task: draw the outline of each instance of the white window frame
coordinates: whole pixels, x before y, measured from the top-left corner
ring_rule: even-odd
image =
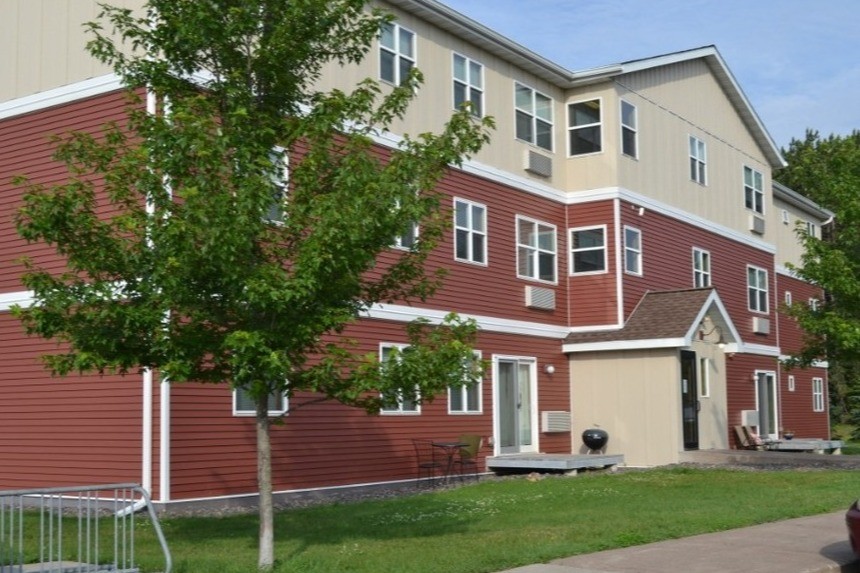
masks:
[[[795,376],[793,375],[788,375],[787,380],[787,390],[790,392],[795,392],[796,388],[796,383]]]
[[[747,281],[748,303],[748,310],[759,313],[765,314],[769,314],[769,281],[768,270],[751,265],[747,265]],[[762,276],[764,280],[764,284],[762,287]],[[762,299],[764,308],[760,308],[762,305]],[[755,274],[751,277],[751,272]],[[755,282],[751,281],[755,277]]]
[[[402,396],[397,396],[397,407],[387,407],[383,406],[380,410],[380,415],[421,415],[420,394],[416,386],[414,409],[404,409],[404,405]],[[395,348],[402,351],[410,346],[406,344],[381,342],[379,346],[379,358],[380,362],[385,362],[385,350]]]
[[[711,255],[709,251],[700,248],[694,247],[692,251],[693,265],[693,284],[694,288],[707,288],[711,286],[712,273],[711,268]]]
[[[624,273],[638,276],[643,276],[643,256],[642,231],[637,228],[625,225],[623,229]],[[637,237],[638,247],[631,247],[628,238],[628,232],[633,234]],[[630,264],[631,260],[635,262],[635,268],[631,269]]]
[[[809,309],[814,312],[818,311],[820,302],[818,298],[812,297],[808,299],[808,305]]]
[[[554,146],[554,123],[553,118],[554,102],[552,98],[520,82],[514,82],[515,132],[515,138],[551,152]],[[549,135],[548,146],[541,143],[538,136],[538,127],[542,124],[548,127]],[[519,132],[519,117],[521,113],[528,121],[530,133],[523,137]],[[540,116],[540,109],[537,102],[542,99],[546,101],[549,114],[548,118]],[[527,108],[520,105],[519,94],[528,92],[529,102]]]
[[[417,34],[413,31],[401,26],[397,23],[389,22],[382,25],[383,28],[391,27],[394,46],[384,46],[382,38],[382,30],[380,30],[378,59],[379,67],[379,78],[385,82],[394,85],[400,85],[405,79],[401,73],[401,61],[409,62],[409,70],[413,69],[417,63]],[[394,78],[390,79],[383,77],[383,52],[390,54],[393,58],[393,72]],[[409,40],[411,56],[403,50],[402,41],[402,34],[408,34],[411,36]]]
[[[289,176],[289,155],[284,147],[276,146],[269,153],[269,158],[276,171],[270,174],[269,178],[273,187],[276,191],[273,194],[271,203],[265,216],[265,221],[277,225],[283,224],[285,217],[285,212],[284,208],[288,194]]]
[[[454,109],[459,111],[459,107],[462,103],[469,102],[474,104],[477,98],[477,106],[472,104],[471,111],[472,115],[479,118],[484,116],[484,99],[485,95],[484,70],[484,66],[479,62],[461,54],[454,52],[452,59],[452,71],[453,87],[452,100]],[[463,61],[464,78],[457,78],[457,65],[458,59]],[[458,104],[457,99],[457,87],[460,86],[464,92],[464,100]],[[473,77],[477,71],[477,78]]]
[[[824,387],[824,382],[822,377],[812,377],[812,388],[813,412],[825,412]]]
[[[700,398],[710,398],[711,376],[711,368],[712,360],[707,357],[701,357],[699,361]]]
[[[744,204],[747,209],[752,211],[757,214],[764,215],[765,208],[764,183],[764,176],[762,172],[745,165],[743,171]]]
[[[517,215],[515,219],[517,249],[516,253],[517,277],[552,284],[557,284],[557,260],[557,226],[523,216]],[[546,256],[552,256],[552,279],[541,278],[541,259]],[[542,228],[551,233],[552,239],[552,249],[541,247]],[[524,241],[520,231],[524,225],[530,226],[529,241]],[[522,267],[524,263],[532,270],[532,274],[522,272]]]
[[[590,226],[571,228],[569,231],[570,257],[569,262],[569,274],[572,276],[580,276],[602,274],[607,273],[609,268],[607,226],[605,225]],[[579,252],[587,252],[590,251],[602,251],[603,255],[603,269],[599,270],[580,271],[576,271],[575,266],[575,255]],[[593,230],[600,230],[603,237],[603,243],[602,247],[574,248],[574,234],[578,232],[591,231]]]
[[[692,181],[707,187],[707,147],[705,141],[689,134],[688,144],[688,148],[690,171],[690,177]]]
[[[783,223],[784,224],[788,225],[790,222],[790,216],[788,210],[784,209],[782,209],[781,214],[781,219]]]
[[[463,385],[455,387],[448,386],[448,415],[477,415],[483,413],[483,379],[477,381],[474,385],[469,386]],[[452,395],[455,391],[460,394],[459,398],[463,408],[454,410],[452,407]],[[477,403],[477,408],[469,408],[469,393],[474,391]],[[479,362],[482,358],[482,353],[478,350],[473,351],[474,360]]]
[[[485,266],[488,266],[488,210],[486,205],[472,201],[454,197],[454,238],[453,242],[454,250],[454,257],[456,261]],[[467,218],[466,225],[459,225],[457,219],[458,203],[467,208]],[[468,252],[466,258],[458,257],[458,249],[461,233],[464,233]],[[483,209],[483,229],[475,229],[474,208]],[[482,246],[480,254],[480,260],[476,260],[476,255],[474,245],[476,237],[482,237]]]
[[[620,148],[623,156],[624,155],[638,160],[638,152],[639,148],[638,141],[638,110],[636,106],[625,100],[621,99],[619,110],[619,121],[621,128]],[[632,123],[625,121],[625,106],[629,107],[631,111],[630,117],[632,118]],[[627,148],[627,134],[632,134],[632,153]]]
[[[817,226],[814,222],[810,221],[806,221],[806,234],[814,238],[818,238]]]
[[[568,126],[567,149],[568,157],[579,157],[597,154],[603,152],[603,111],[602,98],[590,98],[588,99],[571,102],[567,104]],[[589,151],[574,153],[571,137],[574,131],[589,129],[593,129],[597,127],[597,145],[598,149]],[[592,103],[596,101],[598,110],[598,121],[574,126],[573,122],[577,119],[573,109],[579,105]]]
[[[269,416],[281,416],[286,414],[289,410],[288,394],[284,392],[279,395],[273,392],[269,397],[269,408],[268,410]],[[256,416],[256,407],[249,409],[240,408],[240,402],[242,398],[239,394],[247,392],[241,388],[234,388],[232,392],[232,414],[236,417],[249,417]],[[272,400],[278,398],[279,396],[281,400],[281,408],[272,408]],[[247,397],[250,402],[250,397]]]
[[[784,302],[786,306],[790,306],[793,304],[792,299],[792,292],[790,291],[785,291],[784,296]]]
[[[405,234],[401,234],[394,237],[393,247],[402,250],[410,250],[417,240],[418,240],[420,231],[418,223],[413,221],[407,224],[406,230],[409,234],[409,242],[404,241]],[[395,211],[399,211],[400,203],[398,200],[395,204]]]

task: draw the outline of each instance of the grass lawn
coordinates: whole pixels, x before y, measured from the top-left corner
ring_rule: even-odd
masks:
[[[835,470],[746,471],[676,468],[581,475],[565,478],[491,480],[451,490],[419,494],[403,498],[315,507],[279,513],[276,517],[276,572],[459,573],[491,572],[560,557],[844,509],[860,494],[860,481],[856,472]],[[256,568],[257,521],[254,514],[216,518],[170,518],[162,522],[171,549],[175,573],[248,573]],[[154,539],[145,528],[139,531],[137,553],[145,571],[156,571],[164,565],[156,553]]]

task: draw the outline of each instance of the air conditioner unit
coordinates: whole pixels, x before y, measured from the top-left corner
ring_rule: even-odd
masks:
[[[765,231],[765,218],[755,215],[750,215],[750,230],[754,233],[761,235],[763,235]]]
[[[528,285],[525,288],[525,307],[547,310],[555,310],[555,291],[552,289]]]
[[[524,169],[527,171],[540,176],[549,177],[552,175],[552,160],[551,158],[531,150],[525,150],[524,161]]]
[[[566,411],[543,411],[541,418],[541,431],[544,433],[556,433],[569,432],[572,426],[571,421],[571,413]]]
[[[752,322],[752,329],[754,333],[759,334],[765,334],[765,335],[770,333],[770,320],[766,318],[760,317],[753,317]]]

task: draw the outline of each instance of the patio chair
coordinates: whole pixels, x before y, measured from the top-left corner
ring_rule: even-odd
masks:
[[[437,474],[443,467],[443,461],[437,458],[437,448],[434,447],[431,440],[423,439],[414,439],[412,440],[415,451],[417,467],[416,487],[420,486],[424,480],[430,480],[430,485],[435,486]]]
[[[733,426],[738,449],[751,450],[758,450],[758,445],[751,441],[745,430],[744,426],[737,425]]]
[[[747,438],[748,442],[754,445],[754,449],[767,450],[772,449],[781,442],[768,437],[763,437],[754,432],[750,426],[742,426],[742,429]]]
[[[458,457],[455,462],[459,467],[459,471],[461,478],[469,474],[473,475],[476,481],[479,481],[478,462],[478,454],[483,444],[483,437],[471,434],[464,434],[459,436],[458,440],[466,445],[459,448]]]

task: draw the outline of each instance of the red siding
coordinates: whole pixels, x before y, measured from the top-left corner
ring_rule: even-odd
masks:
[[[615,249],[616,237],[614,201],[599,201],[591,203],[569,206],[569,229],[602,225],[606,225],[606,254],[607,272],[602,274],[575,276],[568,276],[569,286],[568,303],[571,309],[570,325],[574,327],[600,325],[615,325],[618,321],[618,307],[616,279],[617,262]],[[570,247],[568,234],[565,238],[565,256],[569,256]]]

